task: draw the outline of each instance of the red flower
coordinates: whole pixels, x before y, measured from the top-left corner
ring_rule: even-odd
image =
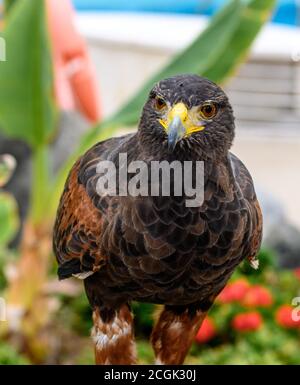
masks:
[[[287,304],[279,307],[276,312],[275,317],[278,324],[286,328],[296,328],[300,327],[300,320],[293,319],[293,311],[295,311],[295,308]]]
[[[232,325],[235,330],[242,331],[253,331],[258,330],[261,326],[263,321],[261,316],[259,312],[253,311],[255,312],[251,312],[239,314],[234,317],[232,321]]]
[[[300,266],[298,269],[297,267],[294,271],[295,276],[300,280]]]
[[[246,293],[245,296],[242,301],[242,304],[249,307],[256,307],[254,306],[266,307],[271,306],[273,302],[273,298],[270,292],[267,288],[264,287],[259,285],[256,285],[249,288]]]
[[[210,317],[207,316],[204,320],[195,338],[195,340],[199,343],[203,343],[207,342],[213,338],[216,334],[216,329],[215,325],[213,321]]]
[[[248,281],[242,278],[243,279],[239,279],[234,282],[228,284],[222,291],[217,298],[219,302],[224,303],[230,303],[236,301],[241,301],[244,297],[249,289],[249,285]]]

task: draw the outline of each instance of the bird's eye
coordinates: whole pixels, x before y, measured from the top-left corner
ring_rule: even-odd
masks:
[[[166,102],[160,97],[156,97],[155,100],[155,105],[156,109],[160,111],[164,109],[166,106]]]
[[[203,119],[211,119],[216,115],[217,111],[217,107],[215,103],[211,102],[205,102],[200,108],[200,114]]]

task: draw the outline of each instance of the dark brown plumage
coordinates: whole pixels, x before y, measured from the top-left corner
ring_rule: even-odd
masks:
[[[194,75],[183,75],[161,81],[152,90],[144,108],[137,133],[111,139],[97,144],[76,162],[69,175],[59,206],[54,233],[54,249],[59,265],[58,275],[61,279],[80,274],[84,280],[86,292],[94,312],[94,336],[97,363],[135,363],[132,323],[129,306],[131,300],[164,304],[165,308],[152,334],[152,341],[157,360],[163,363],[182,363],[202,320],[218,294],[222,289],[238,264],[245,258],[254,260],[261,243],[262,217],[250,174],[240,160],[229,151],[234,135],[234,120],[231,107],[224,92],[214,83]],[[97,166],[101,160],[112,160],[119,171],[118,158],[119,153],[127,153],[128,161],[143,160],[149,165],[152,160],[162,161],[204,160],[204,203],[199,207],[185,207],[186,196],[151,196],[145,197],[99,196],[96,187],[99,176]],[[171,123],[167,118],[178,105],[187,107],[187,115],[181,126],[187,130],[182,135],[171,133]],[[201,127],[194,122],[198,113],[201,118]],[[164,129],[164,119],[170,127]]]

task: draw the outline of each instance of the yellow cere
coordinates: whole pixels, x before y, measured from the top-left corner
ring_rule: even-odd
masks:
[[[198,108],[193,107],[193,108],[189,110],[184,103],[181,102],[176,104],[171,108],[169,110],[166,115],[165,119],[159,119],[160,124],[164,127],[167,132],[168,128],[172,120],[177,116],[179,116],[184,127],[186,131],[185,136],[188,136],[195,132],[204,130],[203,121],[199,119],[199,115]]]
[[[184,122],[187,120],[188,116],[188,110],[184,103],[180,102],[180,103],[175,104],[169,113],[169,117],[170,121],[177,116],[179,116],[182,122]]]

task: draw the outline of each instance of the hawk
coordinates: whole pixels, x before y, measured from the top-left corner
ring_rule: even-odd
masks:
[[[151,334],[151,341],[158,364],[182,364],[196,334],[212,304],[240,262],[248,258],[255,266],[262,235],[262,216],[250,173],[239,159],[229,151],[233,141],[235,128],[232,108],[224,91],[217,85],[207,79],[194,75],[179,75],[158,82],[151,91],[142,112],[137,132],[98,143],[77,160],[68,177],[58,209],[53,238],[54,251],[59,265],[58,274],[60,280],[74,276],[83,279],[86,293],[93,311],[93,325],[92,333],[97,364],[134,364],[137,360],[134,341],[133,318],[130,308],[131,301],[148,302],[164,306]],[[203,198],[201,204],[190,207],[186,203],[187,194],[183,191],[181,195],[175,193],[175,185],[182,184],[183,179],[170,172],[170,193],[168,197],[162,193],[161,180],[157,195],[121,194],[118,176],[123,166],[119,161],[119,154],[126,154],[128,163],[141,160],[148,168],[152,162],[176,162],[180,165],[186,162],[203,162]],[[98,181],[104,176],[99,170],[99,163],[108,161],[116,165],[116,194],[101,193]],[[193,184],[197,175],[193,169],[191,173]],[[135,175],[127,170],[128,181]]]

